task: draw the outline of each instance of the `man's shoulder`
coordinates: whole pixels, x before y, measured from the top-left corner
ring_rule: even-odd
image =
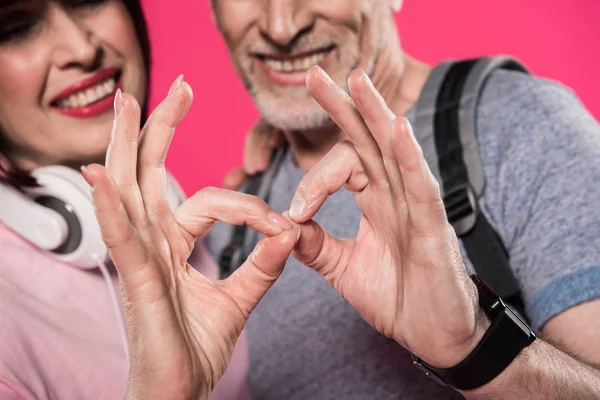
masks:
[[[543,100],[539,98],[540,93],[554,95],[550,100],[561,100],[565,96],[575,96],[573,90],[558,81],[518,71],[502,69],[496,69],[490,76],[485,85],[482,95],[480,105],[484,106],[495,103],[505,103],[514,101],[529,102]]]
[[[508,124],[518,128],[526,128],[528,124],[559,118],[555,113],[562,110],[586,111],[573,90],[557,81],[520,72],[499,69],[491,74],[484,87],[478,104],[478,124],[487,122],[496,124],[500,127]]]
[[[477,134],[484,163],[513,159],[523,160],[530,163],[547,159],[548,152],[561,151],[554,160],[559,161],[564,154],[578,153],[587,146],[590,131],[597,131],[597,121],[592,117],[573,91],[568,87],[556,81],[515,71],[497,70],[491,75],[482,91],[477,111]]]

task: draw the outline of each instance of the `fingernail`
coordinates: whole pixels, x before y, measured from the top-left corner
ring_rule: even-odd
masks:
[[[406,117],[405,119],[405,123],[409,132],[414,136],[414,132],[412,126],[412,125],[408,119]]]
[[[410,122],[407,118],[403,117],[400,117],[403,119],[403,123],[404,127],[408,133],[412,136],[414,136],[414,134],[411,123]]]
[[[360,71],[361,78],[365,80],[366,83],[372,87],[373,87],[373,84],[370,78],[363,69],[358,70]]]
[[[329,83],[329,77],[321,67],[317,65],[312,66],[311,69],[315,70],[314,76],[315,75],[320,76],[324,80]],[[305,83],[307,87],[310,86],[310,82],[312,79],[312,75],[314,74],[308,73],[307,72]]]
[[[301,230],[299,226],[300,225],[294,224],[294,228],[296,232],[296,237],[297,235],[296,240],[298,240],[300,238],[301,234]]]
[[[180,87],[182,82],[184,78],[184,74],[180,74],[172,84],[168,93],[168,95],[167,97],[171,95],[176,89]]]
[[[114,101],[114,106],[115,116],[118,117],[120,116],[123,106],[123,98],[121,88],[117,89]]]
[[[91,185],[90,181],[90,177],[89,170],[86,165],[82,165],[80,168],[82,174],[88,183]]]
[[[306,209],[306,201],[304,198],[300,193],[296,193],[291,203],[291,206],[289,212],[291,218],[293,219],[297,219],[301,217],[305,211]]]
[[[272,211],[269,211],[268,216],[271,221],[277,226],[282,229],[285,230],[291,229],[293,227],[292,225],[286,218],[279,214]]]
[[[368,76],[364,70],[361,70],[361,75],[368,87],[373,91],[378,94],[380,92],[378,92],[369,76]]]
[[[326,78],[328,77],[328,76],[323,69],[319,65],[315,65],[315,68],[318,74]]]

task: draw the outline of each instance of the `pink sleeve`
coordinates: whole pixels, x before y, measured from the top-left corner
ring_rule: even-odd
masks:
[[[15,387],[4,380],[0,378],[0,400],[33,400],[33,398],[27,395],[20,390]]]

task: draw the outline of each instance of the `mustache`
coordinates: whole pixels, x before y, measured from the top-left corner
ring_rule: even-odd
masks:
[[[283,46],[274,43],[266,37],[262,37],[258,40],[254,41],[246,51],[246,52],[254,55],[273,54],[284,54],[288,55],[299,54],[325,48],[338,46],[339,41],[337,38],[327,35],[305,35],[291,41],[289,45]]]

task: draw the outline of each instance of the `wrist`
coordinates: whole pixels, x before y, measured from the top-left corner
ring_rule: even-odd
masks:
[[[457,365],[472,353],[481,341],[490,326],[490,320],[481,309],[478,305],[474,319],[473,332],[469,339],[458,345],[452,346],[444,356],[443,359],[438,360],[434,366],[438,368],[450,368]]]
[[[470,326],[468,333],[461,341],[456,341],[451,345],[445,344],[443,351],[435,351],[435,357],[421,357],[422,360],[437,368],[450,368],[457,365],[473,352],[484,336],[490,325],[490,321],[479,304],[478,291],[474,283],[469,278],[472,303],[472,313],[470,317],[465,319],[465,325]]]
[[[450,367],[437,367],[415,356],[413,358],[415,365],[431,378],[442,385],[450,385],[460,390],[470,390],[482,387],[498,377],[517,357],[521,351],[535,341],[536,335],[519,316],[508,307],[504,303],[479,277],[473,274],[472,278],[479,290],[479,304],[491,322],[483,337],[479,341],[473,340],[468,346],[462,346],[461,351],[465,351],[473,343],[477,343],[474,349],[459,363]],[[462,353],[455,351],[454,355],[459,353],[462,358]],[[478,322],[477,326],[482,327],[481,322]]]

